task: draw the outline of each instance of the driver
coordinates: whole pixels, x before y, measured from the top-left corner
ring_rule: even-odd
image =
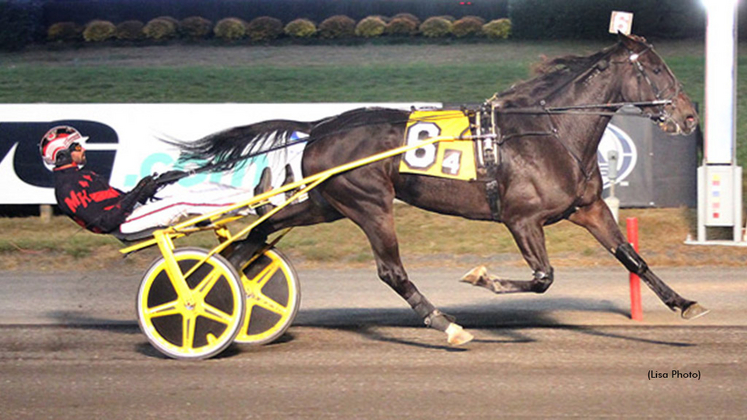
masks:
[[[88,139],[72,126],[58,126],[49,130],[40,141],[40,153],[45,163],[54,166],[55,192],[56,200],[60,210],[81,226],[95,233],[128,235],[157,227],[168,226],[184,216],[203,214],[250,198],[253,194],[248,191],[212,183],[195,189],[173,188],[156,197],[157,192],[169,177],[174,182],[187,174],[180,171],[170,171],[157,177],[147,176],[141,179],[134,189],[127,192],[111,187],[105,179],[91,170],[82,169],[86,162],[85,149],[82,144]]]

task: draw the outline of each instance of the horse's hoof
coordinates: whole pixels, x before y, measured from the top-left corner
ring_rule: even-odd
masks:
[[[468,283],[473,285],[487,288],[492,289],[492,283],[493,283],[488,274],[486,266],[481,265],[471,270],[464,275],[460,280],[462,282]]]
[[[471,283],[469,284],[477,285],[480,280],[488,276],[487,269],[483,264],[471,270],[462,276],[460,280],[462,282]]]
[[[696,302],[694,302],[683,311],[681,315],[683,319],[690,320],[695,319],[705,315],[710,312],[710,311]]]
[[[445,332],[447,333],[448,337],[448,344],[454,346],[458,346],[463,345],[473,340],[473,335],[466,331],[460,326],[454,323],[451,323]]]

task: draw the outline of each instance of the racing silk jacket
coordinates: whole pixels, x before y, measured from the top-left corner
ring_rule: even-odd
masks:
[[[138,188],[126,193],[110,186],[104,178],[92,171],[81,169],[75,163],[55,169],[55,194],[58,205],[63,212],[83,227],[95,233],[109,233],[117,230],[141,198]]]

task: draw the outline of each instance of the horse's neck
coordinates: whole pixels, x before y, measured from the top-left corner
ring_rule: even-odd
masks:
[[[574,114],[566,115],[561,114],[555,116],[555,123],[561,140],[581,161],[584,171],[590,170],[597,158],[597,150],[605,129],[612,116],[600,114],[610,110],[608,109],[589,109],[585,115]],[[557,95],[547,104],[551,106],[577,106],[614,103],[620,101],[620,88],[619,81],[611,71],[600,72],[595,70],[590,75],[568,87],[569,91],[562,95]],[[599,114],[595,114],[598,110]]]

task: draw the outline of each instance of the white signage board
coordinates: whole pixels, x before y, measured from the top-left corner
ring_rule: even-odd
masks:
[[[51,169],[44,165],[38,151],[39,142],[46,131],[55,125],[68,124],[80,130],[82,135],[90,137],[85,145],[91,166],[98,159],[111,171],[109,177],[111,186],[128,191],[144,176],[169,170],[175,164],[179,154],[178,149],[160,140],[193,141],[224,130],[267,120],[280,119],[303,121],[314,121],[333,116],[352,109],[371,106],[404,109],[415,107],[442,107],[440,103],[307,103],[301,104],[0,104],[0,204],[55,204]],[[198,175],[185,179],[182,183],[216,182],[239,187],[254,187],[242,183],[253,180],[251,174],[242,172],[229,177],[219,174]]]
[[[631,34],[633,18],[633,13],[626,12],[620,11],[613,11],[611,15],[610,25],[609,28],[609,32],[616,34],[620,32],[627,35]]]

